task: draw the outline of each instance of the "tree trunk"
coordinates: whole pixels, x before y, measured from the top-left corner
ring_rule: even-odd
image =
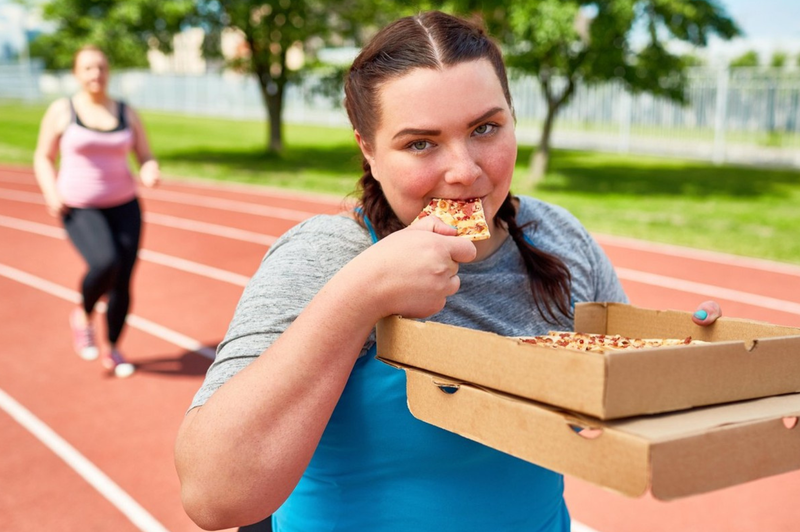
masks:
[[[262,96],[267,110],[267,152],[279,154],[283,151],[283,130],[282,115],[283,93],[283,86],[271,80],[264,82],[260,76],[259,78]]]
[[[528,180],[526,184],[532,189],[537,187],[544,177],[547,171],[549,163],[550,140],[554,121],[558,108],[553,102],[549,102],[547,113],[544,123],[538,147],[533,153],[530,164],[530,171]]]

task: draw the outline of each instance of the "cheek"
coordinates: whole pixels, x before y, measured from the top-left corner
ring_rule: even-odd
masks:
[[[485,172],[496,187],[501,188],[505,187],[509,189],[511,182],[516,162],[517,150],[516,142],[512,139],[509,141],[499,143],[486,150],[483,167]]]
[[[440,183],[439,175],[433,165],[425,163],[421,160],[405,158],[392,161],[384,161],[387,162],[375,171],[380,173],[379,180],[387,200],[401,221],[407,224],[414,220],[424,206],[424,200],[430,195],[432,190]]]

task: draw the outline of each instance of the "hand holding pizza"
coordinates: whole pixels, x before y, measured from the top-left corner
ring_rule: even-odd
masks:
[[[436,313],[444,307],[447,297],[456,293],[461,285],[457,274],[459,263],[474,261],[477,251],[472,241],[456,237],[456,230],[435,217],[429,217],[388,236],[364,252],[351,263],[354,272],[358,272],[362,279],[370,279],[367,285],[377,298],[379,318],[395,314],[410,318],[424,318]]]

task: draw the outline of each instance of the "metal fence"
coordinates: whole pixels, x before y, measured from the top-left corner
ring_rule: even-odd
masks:
[[[570,102],[558,115],[552,138],[553,147],[673,156],[732,163],[800,167],[800,72],[765,69],[692,69],[689,76],[688,103],[684,106],[645,94],[632,94],[616,83],[580,87]],[[266,113],[255,78],[226,72],[197,75],[169,75],[127,70],[114,72],[109,92],[142,109],[242,119],[265,120]],[[77,88],[69,72],[45,72],[40,65],[0,65],[0,98],[40,102],[73,93]],[[285,98],[284,119],[289,123],[306,123],[348,126],[345,110],[314,90],[315,79],[309,78],[301,84],[288,87]],[[534,144],[538,142],[546,107],[537,82],[531,77],[512,77],[511,86],[518,121],[517,133],[521,143]]]

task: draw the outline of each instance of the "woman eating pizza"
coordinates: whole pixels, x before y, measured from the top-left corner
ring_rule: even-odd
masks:
[[[345,82],[345,104],[363,160],[358,207],[346,215],[316,216],[290,229],[270,249],[243,294],[218,353],[179,430],[175,458],[186,511],[205,530],[248,525],[271,515],[273,531],[376,531],[445,530],[570,531],[570,517],[563,498],[563,476],[414,419],[406,407],[405,374],[375,359],[374,325],[390,314],[425,319],[513,336],[536,336],[553,329],[571,330],[574,302],[628,300],[609,260],[584,227],[563,208],[509,192],[517,154],[514,115],[505,67],[498,47],[478,25],[440,12],[428,12],[398,20],[380,31],[355,59]],[[486,226],[471,226],[481,239],[462,238],[455,226],[421,212],[437,198],[470,205],[478,201]],[[711,322],[720,311],[710,302],[695,319]]]

